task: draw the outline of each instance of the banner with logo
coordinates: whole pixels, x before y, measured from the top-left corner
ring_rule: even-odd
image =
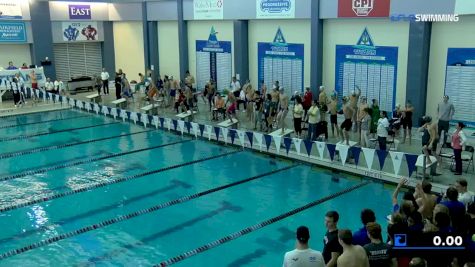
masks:
[[[390,0],[338,0],[338,17],[389,17],[390,9]]]
[[[19,0],[0,0],[0,19],[22,19],[21,1]]]
[[[256,18],[261,19],[268,19],[295,18],[295,0],[256,0]]]
[[[223,4],[224,0],[193,0],[193,9],[194,19],[197,20],[221,20],[224,18],[223,15]]]
[[[375,46],[367,29],[365,28],[356,45],[336,45],[335,84],[335,88],[341,100],[343,96],[349,96],[353,91],[361,90],[361,96],[367,98],[369,103],[373,99],[378,100],[379,108],[390,113],[394,110],[397,77],[398,47]]]
[[[41,68],[31,69],[27,69],[5,70],[1,70],[0,73],[0,89],[11,89],[9,88],[8,87],[8,81],[11,81],[16,74],[20,72],[20,77],[24,80],[26,85],[30,86],[31,82],[30,75],[32,71],[35,71],[36,76],[38,83],[39,86],[44,86],[46,79],[44,72],[43,67],[39,67]]]
[[[287,95],[292,95],[294,91],[303,92],[304,72],[304,44],[295,44],[287,43],[280,28],[279,27],[273,41],[269,43],[265,42],[258,42],[258,80],[264,82],[269,89],[273,88],[274,81],[279,81],[280,87],[284,89]]]
[[[68,7],[69,18],[72,19],[81,19],[90,20],[92,17],[91,6],[82,4],[81,5],[73,4],[69,4]]]
[[[197,89],[204,89],[207,82],[211,79],[217,83],[217,89],[221,91],[228,88],[231,82],[232,70],[232,66],[231,41],[218,41],[217,36],[218,32],[212,26],[208,40],[196,40],[196,67],[197,71],[196,75]]]
[[[26,27],[24,22],[0,22],[0,43],[3,42],[20,42],[22,43],[27,41],[26,31]]]
[[[98,40],[97,22],[62,22],[63,41],[93,41]]]

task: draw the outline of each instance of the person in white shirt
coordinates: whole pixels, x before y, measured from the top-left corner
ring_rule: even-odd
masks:
[[[304,110],[302,105],[302,101],[301,97],[297,95],[295,99],[296,103],[294,106],[293,113],[294,127],[296,134],[297,138],[299,138],[301,137],[302,129],[302,117],[304,113]]]
[[[296,242],[296,249],[285,253],[283,267],[323,267],[325,266],[322,254],[321,252],[309,248],[308,241],[310,238],[309,229],[305,226],[300,226],[296,232],[297,241]]]
[[[56,80],[54,83],[54,87],[57,94],[63,93],[62,92],[64,88],[64,85],[62,81],[60,80]]]
[[[387,118],[387,112],[385,111],[381,111],[380,116],[382,117],[378,120],[377,125],[377,132],[379,147],[379,149],[385,151],[386,149],[386,142],[388,135],[389,122]]]
[[[47,81],[45,83],[45,90],[50,92],[54,92],[54,84],[55,83],[51,82],[50,78],[47,78]]]
[[[460,179],[456,181],[455,186],[459,194],[458,195],[458,201],[462,202],[466,207],[471,203],[474,201],[474,195],[470,192],[467,189],[468,185],[467,180],[463,179]]]
[[[307,115],[308,113],[308,124],[309,122],[308,130],[308,134],[307,139],[311,141],[315,141],[317,137],[316,135],[317,133],[317,125],[320,120],[320,114],[318,106],[318,100],[312,100],[312,105],[309,109]]]
[[[109,73],[107,72],[105,68],[103,68],[101,74],[102,85],[104,94],[109,94]]]
[[[231,91],[237,99],[238,97],[239,99],[239,92],[241,88],[241,84],[240,83],[236,78],[236,77],[233,76],[232,79],[232,81],[230,85],[231,89]]]

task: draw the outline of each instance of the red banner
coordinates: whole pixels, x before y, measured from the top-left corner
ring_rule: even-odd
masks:
[[[390,9],[390,0],[339,0],[338,7],[338,17],[389,17]]]

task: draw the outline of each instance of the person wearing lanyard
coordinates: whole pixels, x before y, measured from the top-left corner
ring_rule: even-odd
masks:
[[[18,77],[14,77],[11,82],[10,84],[11,86],[12,91],[13,89],[13,93],[14,103],[15,107],[17,107],[17,105],[20,101],[20,82],[18,79]]]
[[[461,157],[462,149],[465,144],[467,139],[464,132],[462,130],[465,126],[462,122],[458,122],[456,129],[456,130],[452,136],[451,146],[452,146],[454,152],[455,168],[455,175],[461,175],[462,173],[462,161]]]

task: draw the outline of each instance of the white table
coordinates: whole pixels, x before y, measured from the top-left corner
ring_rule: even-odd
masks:
[[[234,119],[233,119],[232,123],[230,119],[228,119],[224,121],[216,125],[219,125],[217,126],[228,128],[238,124],[239,122],[238,120]]]
[[[278,136],[283,137],[287,136],[294,132],[292,129],[287,129],[286,127],[282,133],[282,128],[279,129],[271,133],[270,135],[274,136]]]
[[[86,98],[95,103],[96,103],[96,99],[99,99],[99,101],[101,100],[101,96],[97,93],[94,94],[88,95],[87,94]]]
[[[127,103],[127,99],[123,98],[122,98],[115,100],[111,102],[113,104],[120,107],[123,107],[124,103]]]

